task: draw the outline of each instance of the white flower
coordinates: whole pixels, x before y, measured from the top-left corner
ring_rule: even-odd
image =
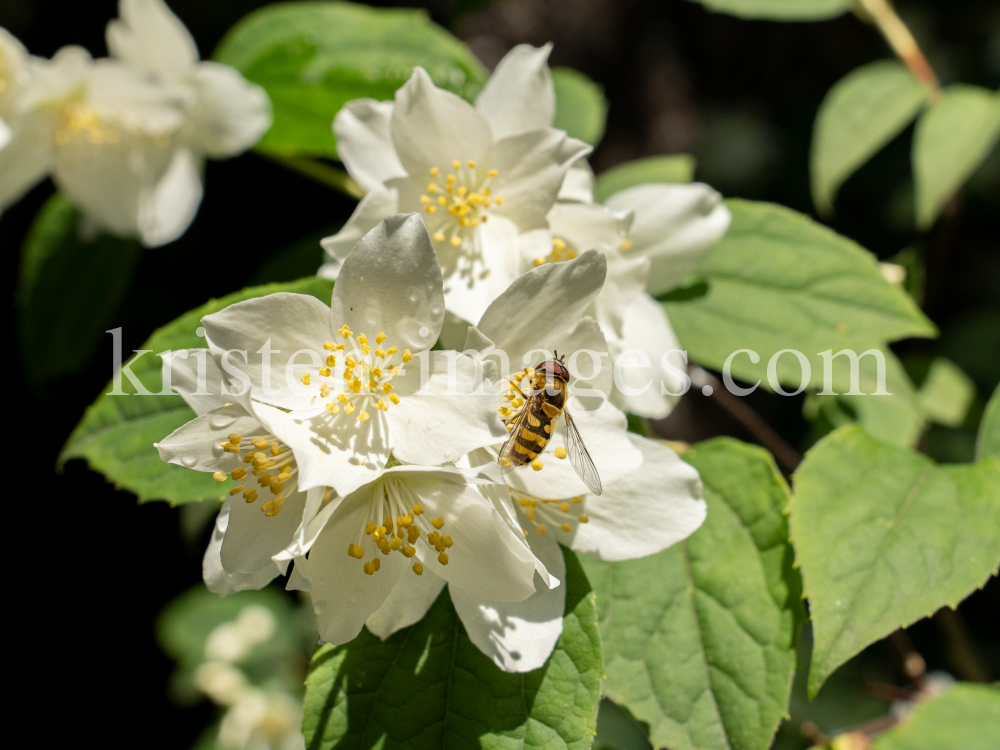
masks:
[[[534,554],[553,578],[565,578],[565,567],[560,545],[610,561],[633,559],[656,553],[690,536],[706,517],[706,506],[701,497],[701,484],[697,471],[660,443],[633,434],[627,437],[642,456],[642,465],[611,483],[600,497],[588,494],[547,499],[515,490],[495,490],[501,485],[488,485],[482,489],[515,530],[524,534]],[[504,671],[525,672],[540,668],[550,655],[562,631],[566,586],[551,587],[540,573],[535,579],[536,593],[525,601],[496,602],[479,590],[449,586],[450,596],[471,640]],[[429,576],[419,587],[397,587],[367,622],[368,629],[383,639],[423,617],[446,582]],[[470,463],[494,474],[496,454],[479,450],[469,456]]]
[[[50,62],[13,53],[9,35],[0,38],[4,59],[21,59],[24,83],[18,87],[10,144],[0,152],[0,165],[5,177],[0,193],[0,207],[7,206],[47,173],[82,212],[88,226],[122,236],[138,237],[146,246],[159,246],[180,237],[192,221],[202,198],[201,172],[205,156],[220,158],[234,155],[253,145],[270,124],[270,104],[263,90],[246,82],[235,70],[212,62],[199,62],[193,39],[161,0],[121,0],[122,20],[108,24],[108,45],[115,58],[94,60],[80,47],[65,47]]]
[[[364,237],[345,261],[328,307],[311,296],[281,293],[241,302],[203,319],[211,350],[222,368],[228,351],[234,349],[235,365],[247,373],[253,400],[292,411],[272,424],[279,437],[296,451],[301,487],[332,486],[342,496],[379,477],[392,453],[398,461],[428,466],[452,462],[470,450],[497,442],[506,433],[495,411],[495,395],[484,389],[482,368],[470,357],[451,351],[428,351],[438,338],[444,314],[441,273],[421,217],[412,214],[388,217]]]
[[[518,234],[546,226],[546,216],[571,165],[590,150],[588,146],[551,127],[555,109],[554,90],[546,62],[550,47],[537,49],[523,45],[512,50],[498,66],[473,106],[455,95],[436,87],[424,69],[417,67],[408,82],[396,92],[394,103],[360,99],[343,106],[334,121],[339,153],[352,177],[368,192],[343,230],[323,243],[329,261],[320,274],[336,278],[343,258],[359,236],[387,215],[401,211],[420,211],[433,237],[444,275],[447,310],[465,321],[477,321],[490,303],[519,275]]]
[[[23,95],[30,83],[34,63],[21,43],[4,29],[0,27],[0,176],[0,211],[17,200],[29,189],[44,177],[48,167],[48,159],[45,149],[38,146],[39,138],[37,131],[40,117],[34,112],[24,112],[22,106]]]
[[[275,425],[291,418],[287,413],[244,397],[237,403],[207,410],[156,445],[163,460],[193,469],[213,472],[220,482],[232,478],[237,484],[231,488],[204,559],[204,575],[209,589],[223,595],[242,589],[262,587],[296,561],[289,587],[310,589],[323,639],[337,644],[352,640],[395,585],[420,587],[425,570],[459,587],[473,587],[502,602],[523,599],[534,593],[533,577],[540,566],[520,537],[514,533],[477,488],[487,482],[449,466],[433,467],[402,465],[389,468],[375,480],[340,498],[326,486],[301,489],[300,455],[276,435]],[[222,383],[222,373],[202,350],[192,350],[173,356],[163,366],[172,373],[171,385],[199,412],[213,405],[210,399],[193,395],[202,362],[209,391]],[[265,502],[258,492],[273,498]]]
[[[608,261],[607,283],[589,312],[598,320],[609,345],[612,361],[618,363],[611,400],[626,411],[648,418],[666,417],[685,386],[686,361],[679,351],[679,344],[664,311],[653,295],[665,294],[694,271],[704,254],[724,235],[731,217],[720,196],[706,185],[642,185],[619,192],[602,205],[592,202],[592,181],[589,170],[577,166],[567,175],[558,202],[548,214],[549,229],[522,234],[522,267],[567,261],[588,248],[603,251]]]

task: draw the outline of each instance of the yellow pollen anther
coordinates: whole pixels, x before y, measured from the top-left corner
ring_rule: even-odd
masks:
[[[350,543],[348,550],[348,555],[357,559],[362,559],[364,556],[364,551],[361,546]]]
[[[472,160],[468,160],[467,164],[470,169],[474,169],[476,166],[476,162]]]
[[[446,182],[450,184],[455,182],[457,178],[456,177],[455,175],[448,175],[446,179]]]
[[[444,526],[444,522],[443,517],[440,516],[436,519],[432,519],[432,524],[436,529],[440,530]]]
[[[505,198],[501,195],[499,195],[494,198],[494,202],[498,205],[502,204]]]
[[[543,524],[538,524],[535,528],[536,533],[543,536],[547,534],[547,527]]]
[[[338,331],[345,339],[350,337],[351,332],[349,326],[345,323]]]
[[[333,342],[327,341],[325,341],[323,346],[325,350],[335,350],[337,345]]]
[[[429,171],[429,175],[433,177],[438,175],[439,171],[438,167],[432,167]]]
[[[388,410],[388,407],[384,400],[385,399],[379,399],[379,400],[376,405],[376,408],[380,410]]]
[[[418,200],[422,203],[430,203],[432,199],[429,196],[425,195],[421,195]]]
[[[405,349],[402,356],[402,363],[405,364],[413,360],[413,356],[409,349]]]
[[[443,565],[447,565],[449,560],[449,555],[445,552],[441,552],[438,557],[439,563]]]
[[[284,497],[280,496],[264,504],[261,509],[268,517],[276,516],[279,512],[284,501]]]
[[[393,346],[386,350],[386,354],[390,356],[391,356],[397,353],[398,349],[396,346]]]
[[[239,467],[232,471],[231,475],[232,479],[237,481],[242,479],[246,475],[246,471],[243,467]]]
[[[229,494],[230,496],[234,496],[238,494],[244,490],[243,485],[237,485],[230,489]]]
[[[222,482],[227,480],[228,476],[225,472],[220,472],[218,471],[213,473],[213,479],[218,482]]]
[[[336,364],[336,359],[335,355],[330,354],[326,359],[324,364],[328,367],[334,367]]]
[[[451,245],[456,247],[461,245],[462,241],[460,237],[456,236],[452,236],[449,241]]]
[[[418,503],[414,505],[413,504],[412,509],[413,513],[418,516],[423,513],[422,504]]]
[[[434,240],[440,242],[444,240],[445,236],[442,232],[438,231],[432,235],[432,236]]]
[[[435,183],[429,183],[427,186],[427,191],[430,193],[435,193],[438,189],[438,185]]]
[[[633,243],[631,239],[626,239],[622,241],[620,246],[620,250],[625,251],[632,249]]]
[[[355,405],[352,403],[348,403],[344,408],[345,413],[349,415],[353,413],[355,410]]]
[[[264,450],[268,445],[268,441],[264,437],[253,438],[252,442],[253,446],[259,450]]]
[[[422,575],[423,569],[422,565],[419,561],[414,563],[412,568],[413,572],[418,575]]]
[[[536,258],[533,262],[533,267],[539,267],[543,265],[547,262],[545,258]]]
[[[564,501],[562,502],[561,502],[559,507],[561,512],[568,513],[570,509],[571,508],[570,503]]]
[[[498,170],[494,169],[492,169],[487,172],[487,177],[493,178],[494,177],[498,176]]]
[[[569,524],[562,524],[560,528],[564,532],[570,532],[571,530],[571,525]]]
[[[320,377],[329,377],[331,373],[331,371],[329,367],[325,367],[320,368],[319,373]]]
[[[306,373],[301,377],[301,381],[303,385],[310,385],[310,373]]]
[[[252,488],[243,492],[243,496],[245,500],[249,503],[254,502],[257,498],[257,490]]]
[[[232,433],[228,436],[231,444],[238,445],[242,440],[242,436],[237,433]]]
[[[443,206],[447,205],[448,202],[445,196],[440,196],[439,195],[438,200],[439,205]]]
[[[458,160],[453,160],[452,163],[452,167],[455,171],[456,170],[460,169],[462,163]]]
[[[558,459],[565,459],[567,456],[567,450],[564,446],[560,446],[555,449],[554,454]]]
[[[571,498],[571,502],[575,504],[578,504],[582,502],[582,496],[576,496]]]
[[[553,249],[560,251],[564,250],[566,247],[566,242],[559,238],[553,238],[552,243]]]
[[[580,515],[577,520],[581,523],[585,523],[589,522],[589,517],[586,515]]]
[[[540,471],[543,467],[543,463],[538,459],[534,459],[530,464],[531,468],[536,471]]]
[[[362,423],[368,421],[369,417],[368,413],[366,411],[362,411],[357,418],[357,421],[362,422]]]

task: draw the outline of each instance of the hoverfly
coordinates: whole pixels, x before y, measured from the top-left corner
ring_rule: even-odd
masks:
[[[559,416],[564,415],[568,458],[579,477],[596,496],[602,494],[602,485],[597,471],[566,405],[568,393],[569,372],[564,364],[565,356],[559,357],[556,351],[554,359],[540,362],[531,373],[530,391],[526,395],[512,379],[513,389],[526,401],[521,409],[504,420],[510,431],[510,436],[501,448],[498,459],[502,474],[506,474],[518,467],[526,465],[538,457],[545,449]]]

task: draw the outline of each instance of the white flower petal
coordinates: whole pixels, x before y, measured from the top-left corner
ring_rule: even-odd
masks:
[[[277,576],[284,574],[288,563],[276,564],[270,561],[259,569],[250,573],[229,573],[222,567],[221,556],[221,547],[228,526],[230,511],[235,498],[229,497],[225,501],[215,523],[212,536],[203,559],[203,578],[208,590],[223,597],[239,591],[261,589]]]
[[[621,368],[621,378],[627,387],[639,393],[624,393],[616,388],[612,394],[612,400],[625,411],[652,419],[662,419],[668,415],[678,400],[686,383],[663,366],[663,355],[672,350],[668,360],[682,372],[686,370],[686,363],[680,351],[680,345],[661,305],[646,293],[637,293],[631,301],[621,309],[622,319],[621,338],[615,339],[612,333],[605,331],[615,362],[625,351],[638,350],[646,353],[651,366],[630,366]]]
[[[199,59],[198,51],[194,40],[184,25],[162,0],[119,0],[119,19],[109,22],[106,32],[106,40],[110,54],[135,66],[160,75],[175,77],[183,76]]]
[[[201,179],[202,160],[186,148],[180,148],[175,151],[171,162],[161,179],[142,196],[138,208],[138,227],[140,239],[146,247],[157,247],[168,243],[178,238],[185,232],[197,213],[203,194]]]
[[[472,450],[493,444],[505,438],[507,433],[497,413],[497,399],[489,383],[483,381],[482,364],[478,367],[472,358],[456,352],[433,351],[417,358],[408,367],[406,373],[392,380],[401,399],[399,404],[391,407],[387,414],[391,430],[394,456],[405,463],[431,466],[452,462]],[[422,371],[427,358],[426,375]]]
[[[469,480],[460,474],[433,473],[427,472],[422,475],[407,476],[407,485],[418,497],[428,518],[442,517],[444,523],[441,533],[452,536],[454,546],[447,550],[449,561],[447,565],[441,565],[436,550],[423,543],[416,544],[417,556],[427,569],[455,586],[471,589],[492,600],[505,601],[520,601],[534,593],[535,558]]]
[[[366,626],[370,632],[384,640],[399,630],[414,624],[423,618],[435,601],[445,585],[444,580],[425,570],[421,576],[404,575],[397,582],[382,605],[366,620]]]
[[[494,137],[502,138],[532,130],[551,127],[556,109],[555,87],[547,63],[552,47],[550,43],[538,48],[523,44],[514,47],[499,63],[475,101],[476,108],[485,118],[491,127]]]
[[[347,102],[336,115],[333,122],[333,131],[337,140],[337,152],[352,178],[367,191],[384,189],[384,183],[389,179],[406,176],[406,171],[396,154],[391,135],[391,122],[394,106],[394,101],[378,101],[367,97]]]
[[[26,192],[43,179],[51,168],[53,157],[52,149],[55,123],[47,110],[29,112],[10,122],[10,139],[6,146],[0,149],[0,174],[4,175],[0,183],[0,211],[18,201]]]
[[[286,497],[279,514],[267,517],[261,508],[271,497],[269,492],[263,492],[255,502],[248,503],[240,497],[235,497],[230,509],[229,524],[222,544],[221,558],[224,569],[231,573],[253,573],[269,564],[275,565],[271,558],[287,547],[302,518],[306,500],[306,492],[297,491]]]
[[[574,329],[589,306],[598,295],[605,280],[607,263],[603,253],[588,251],[575,260],[556,264],[547,264],[533,269],[514,280],[508,289],[491,303],[476,327],[510,358],[512,368],[517,369],[525,354],[539,347],[549,346],[552,336]]]
[[[200,152],[214,158],[226,158],[243,152],[255,145],[272,124],[272,109],[270,100],[263,88],[246,80],[237,70],[229,66],[209,61],[198,64],[190,81],[195,93],[195,101],[189,112],[184,135]]]
[[[323,342],[334,338],[329,323],[330,308],[313,296],[281,292],[240,302],[202,319],[213,356],[219,363],[227,351],[246,352],[246,360],[235,352],[229,359],[230,364],[249,375],[253,397],[263,402],[290,409],[308,408],[317,390],[297,386],[299,377],[306,372],[319,369],[305,363],[313,361],[304,354],[296,360],[297,366],[286,371],[289,360],[299,350],[315,351],[318,363]],[[269,368],[265,368],[266,359],[258,352],[267,344],[271,351]],[[293,387],[289,388],[288,379],[292,380]]]
[[[625,415],[611,404],[606,404],[596,414],[586,415],[572,408],[574,401],[570,401],[571,414],[598,472],[604,487],[608,487],[622,477],[637,470],[643,462],[642,454],[630,439]],[[545,451],[539,458],[543,465],[542,470],[536,471],[528,467],[519,468],[505,475],[506,482],[513,488],[539,498],[560,499],[582,495],[589,491],[576,473],[568,459],[558,459],[554,454],[555,448],[567,446],[565,435],[565,420],[560,418]]]
[[[233,397],[222,396],[222,388],[226,381],[222,373],[207,348],[170,351],[159,354],[162,360],[162,383],[170,382],[172,390],[178,393],[191,408],[200,416],[234,401]]]
[[[554,204],[567,172],[573,163],[590,152],[591,147],[585,143],[569,137],[562,131],[546,128],[503,138],[492,146],[491,166],[499,172],[493,184],[493,193],[504,197],[503,204],[490,209],[490,214],[510,218],[522,231],[547,227],[546,215]]]
[[[587,203],[593,202],[593,193],[595,177],[589,163],[583,158],[574,163],[567,173],[558,195],[558,201],[571,201]]]
[[[299,488],[304,489],[330,486],[342,497],[377,478],[387,463],[391,450],[388,422],[383,412],[375,410],[368,421],[360,422],[345,414],[332,415],[324,409],[308,412],[286,412],[258,403],[255,408],[259,419],[294,452],[299,472]]]
[[[260,422],[241,405],[234,404],[210,411],[188,422],[154,445],[157,449],[161,460],[199,471],[229,473],[243,463],[239,454],[225,452],[221,444],[227,442],[229,434],[236,433],[247,436],[256,435],[261,431]]]
[[[369,537],[361,535],[360,544],[365,551],[364,562],[377,557],[380,561],[380,569],[372,575],[365,574],[362,561],[346,554],[350,544],[359,543],[359,533],[363,531],[371,497],[371,488],[365,487],[345,499],[314,545],[308,559],[308,573],[311,597],[316,614],[321,638],[336,645],[350,641],[359,633],[365,622],[383,603],[402,576],[416,576],[408,570],[410,563],[400,554],[381,555]]]
[[[431,168],[448,169],[453,160],[484,162],[483,158],[489,151],[492,139],[488,123],[474,108],[460,97],[436,87],[424,68],[416,67],[407,83],[397,90],[391,122],[392,140],[401,163],[406,171],[412,178],[423,181]]]
[[[340,503],[340,498],[329,498],[325,503],[323,498],[328,496],[326,487],[313,487],[306,492],[306,502],[301,521],[293,536],[292,542],[283,550],[271,558],[277,562],[282,561],[288,561],[304,558],[311,548]]]
[[[630,434],[629,438],[643,456],[643,463],[640,469],[627,474],[613,483],[605,484],[603,496],[584,495],[583,502],[575,507],[590,518],[588,522],[573,524],[574,530],[568,533],[555,530],[558,538],[577,552],[590,554],[607,561],[627,560],[654,554],[688,537],[702,525],[708,508],[702,498],[702,484],[697,471],[670,449],[656,441]]]
[[[336,330],[346,323],[354,333],[363,333],[373,340],[380,331],[388,335],[388,344],[416,352],[431,349],[441,329],[445,311],[441,272],[424,223],[418,214],[398,214],[382,221],[364,236],[344,262],[334,289],[329,315],[331,330]]]
[[[645,292],[650,266],[649,258],[641,257],[626,257],[620,252],[607,253],[608,263],[608,278],[594,305],[593,312],[609,337],[621,338],[624,310],[640,295],[648,296]]]
[[[548,218],[551,234],[575,247],[578,252],[594,249],[607,253],[615,253],[620,250],[629,233],[633,221],[631,212],[614,211],[599,204],[587,203],[560,203],[554,205],[548,214]]]
[[[655,297],[669,291],[695,270],[707,251],[725,235],[732,217],[719,194],[707,185],[697,184],[649,184],[632,187],[614,194],[605,201],[605,205],[616,210],[633,211],[635,215],[631,235],[633,246],[630,254],[648,256],[652,262],[648,291]]]
[[[449,589],[455,608],[461,619],[472,642],[503,671],[521,673],[540,668],[549,658],[562,631],[566,589],[565,584],[551,589],[536,577],[536,592],[527,599],[519,602],[488,602],[475,592],[455,587]],[[565,578],[565,562],[559,545],[553,538],[532,533],[528,538],[533,552],[554,575]]]
[[[321,277],[333,280],[337,280],[344,261],[364,235],[373,229],[380,221],[398,212],[398,192],[392,189],[374,188],[361,199],[352,215],[338,233],[323,239],[320,243],[325,252],[325,262],[318,273]]]
[[[448,311],[466,321],[479,320],[491,302],[501,294],[519,274],[520,269],[518,228],[513,222],[503,216],[493,216],[489,222],[476,227],[473,236],[474,245],[471,256],[464,247],[456,248],[446,245],[439,250],[439,258],[445,279],[445,303]]]

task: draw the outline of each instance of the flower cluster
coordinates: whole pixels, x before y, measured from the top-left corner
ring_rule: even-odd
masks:
[[[120,0],[120,17],[107,25],[107,43],[112,57],[94,60],[81,46],[61,48],[50,61],[29,55],[19,41],[0,28],[0,210],[6,208],[44,177],[51,175],[59,189],[80,209],[91,228],[136,238],[148,246],[162,245],[179,237],[193,220],[202,198],[202,173],[204,158],[227,158],[252,147],[272,123],[268,95],[229,66],[199,60],[198,50],[186,28],[161,0]]]
[[[205,581],[218,594],[262,586],[292,566],[287,586],[309,591],[323,639],[335,644],[352,640],[364,626],[382,638],[421,619],[445,587],[473,642],[503,670],[521,672],[538,668],[548,659],[563,628],[565,565],[561,546],[611,561],[651,555],[689,536],[706,518],[699,474],[664,444],[628,432],[625,411],[656,418],[670,411],[670,394],[635,395],[606,361],[634,351],[646,358],[631,374],[669,375],[663,354],[677,342],[655,297],[681,283],[728,226],[729,215],[717,194],[705,185],[643,185],[595,204],[585,144],[552,127],[555,102],[546,49],[521,46],[504,59],[473,105],[435,86],[419,67],[391,102],[349,102],[334,119],[340,157],[367,194],[341,232],[323,242],[328,258],[320,274],[337,280],[329,306],[312,297],[281,293],[241,302],[203,319],[208,349],[175,353],[164,362],[164,375],[200,416],[157,444],[162,458],[232,482],[204,561]],[[530,467],[515,471],[497,459],[524,409],[537,364],[559,351],[564,355],[570,386],[537,429]],[[579,446],[585,444],[598,484],[581,479]],[[197,375],[215,384],[205,397]]]
[[[665,418],[682,389],[677,373],[687,364],[677,356],[678,343],[663,309],[654,299],[679,285],[729,227],[730,215],[719,194],[704,184],[645,184],[622,190],[598,205],[593,198],[593,176],[583,159],[590,147],[553,128],[555,93],[547,62],[550,48],[515,47],[500,63],[473,105],[435,86],[419,67],[390,103],[363,99],[348,102],[333,121],[339,152],[352,177],[368,191],[344,229],[322,242],[328,258],[319,275],[336,278],[343,258],[360,236],[383,218],[400,210],[421,211],[432,234],[445,279],[445,304],[451,317],[445,331],[445,342],[458,345],[468,324],[478,324],[487,308],[516,278],[533,267],[572,260],[588,249],[600,250],[608,259],[607,284],[587,312],[599,323],[615,362],[623,355],[630,359],[610,397],[618,406],[646,418]]]

